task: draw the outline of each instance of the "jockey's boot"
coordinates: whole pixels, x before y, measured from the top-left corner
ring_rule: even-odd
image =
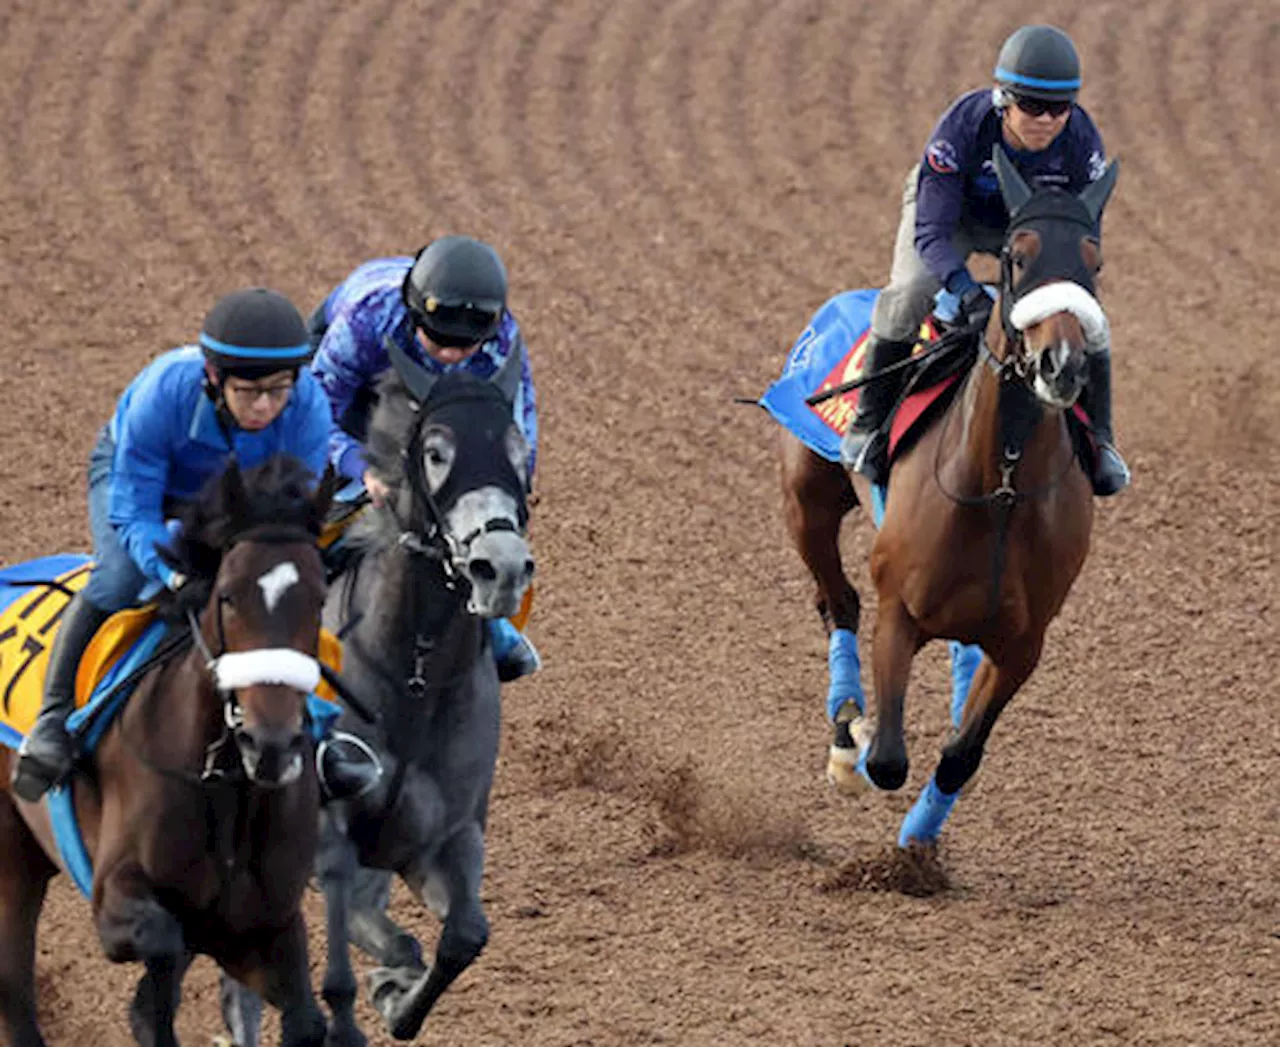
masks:
[[[883,484],[887,479],[888,453],[888,419],[902,386],[904,372],[900,371],[860,387],[857,411],[842,440],[841,457],[845,467],[862,474],[876,484]],[[884,340],[872,335],[868,348],[864,375],[871,375],[908,358],[914,346],[912,342]]]
[[[541,658],[531,641],[507,618],[489,620],[490,638],[500,681],[506,683],[531,674],[541,668]]]
[[[20,747],[11,782],[12,791],[25,801],[36,802],[50,788],[65,778],[72,768],[74,754],[72,744],[66,730],[66,720],[75,706],[75,681],[80,658],[95,634],[111,614],[91,603],[81,594],[76,594],[66,607],[50,655],[41,710],[35,723]]]
[[[1129,485],[1131,479],[1130,470],[1115,446],[1112,427],[1111,376],[1111,353],[1106,352],[1088,354],[1088,380],[1082,397],[1085,410],[1089,416],[1098,451],[1091,481],[1095,495],[1102,497],[1114,495]]]
[[[379,783],[383,770],[381,762],[370,746],[362,738],[344,731],[331,730],[324,737],[317,749],[316,758],[317,773],[322,789],[324,802],[351,800],[367,794]]]

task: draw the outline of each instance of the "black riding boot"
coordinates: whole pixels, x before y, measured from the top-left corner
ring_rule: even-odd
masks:
[[[904,370],[860,387],[857,411],[842,440],[841,457],[845,466],[864,475],[874,483],[883,484],[887,478],[888,433],[886,424],[902,386]],[[867,352],[867,363],[863,374],[870,375],[908,358],[914,346],[913,342],[882,340],[872,335]]]
[[[110,615],[85,599],[82,594],[77,594],[69,603],[63,615],[50,655],[41,710],[35,723],[20,748],[11,783],[13,791],[24,800],[35,803],[51,787],[63,779],[71,770],[74,755],[65,724],[75,705],[75,681],[80,658],[95,634]]]
[[[325,802],[354,800],[370,792],[380,781],[383,769],[381,762],[370,746],[360,738],[345,731],[331,730],[322,741],[317,751],[317,770]]]
[[[1114,445],[1112,425],[1111,378],[1111,358],[1110,351],[1090,354],[1088,358],[1088,381],[1083,395],[1084,407],[1089,416],[1097,446],[1097,456],[1092,481],[1094,493],[1102,498],[1114,495],[1130,484],[1130,470]]]

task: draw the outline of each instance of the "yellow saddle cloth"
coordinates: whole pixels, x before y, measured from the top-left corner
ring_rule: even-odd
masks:
[[[86,585],[91,565],[82,566],[55,579],[64,589],[38,585],[0,611],[0,722],[22,735],[28,733],[40,710],[49,655],[61,617],[72,595]],[[96,633],[81,659],[76,676],[76,707],[86,706],[97,685],[138,640],[155,619],[157,610],[154,604],[123,611],[111,616]],[[341,644],[331,632],[321,630],[319,660],[337,672],[341,669]],[[334,702],[338,698],[323,679],[316,694]]]

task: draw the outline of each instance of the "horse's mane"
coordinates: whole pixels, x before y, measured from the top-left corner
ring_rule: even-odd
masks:
[[[159,549],[160,556],[172,569],[187,576],[188,581],[178,593],[162,592],[158,599],[162,614],[181,616],[188,609],[199,610],[206,604],[224,554],[242,535],[260,528],[284,534],[294,531],[319,538],[329,498],[317,496],[315,476],[305,464],[291,455],[279,454],[257,466],[242,472],[234,465],[208,481],[197,497],[179,512],[180,530],[167,547]],[[327,488],[332,487],[332,478],[327,475],[322,484]]]

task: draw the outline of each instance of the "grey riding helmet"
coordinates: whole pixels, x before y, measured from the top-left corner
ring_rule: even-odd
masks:
[[[1015,96],[1030,97],[1050,101],[1074,101],[1082,83],[1080,62],[1075,46],[1067,34],[1050,25],[1028,25],[1020,28],[1009,36],[1000,50],[994,73],[995,82]]]
[[[435,343],[442,346],[467,347],[486,341],[497,331],[506,304],[508,287],[506,269],[495,250],[487,244],[467,236],[451,235],[434,240],[419,252],[404,281],[403,297],[414,323]]]

